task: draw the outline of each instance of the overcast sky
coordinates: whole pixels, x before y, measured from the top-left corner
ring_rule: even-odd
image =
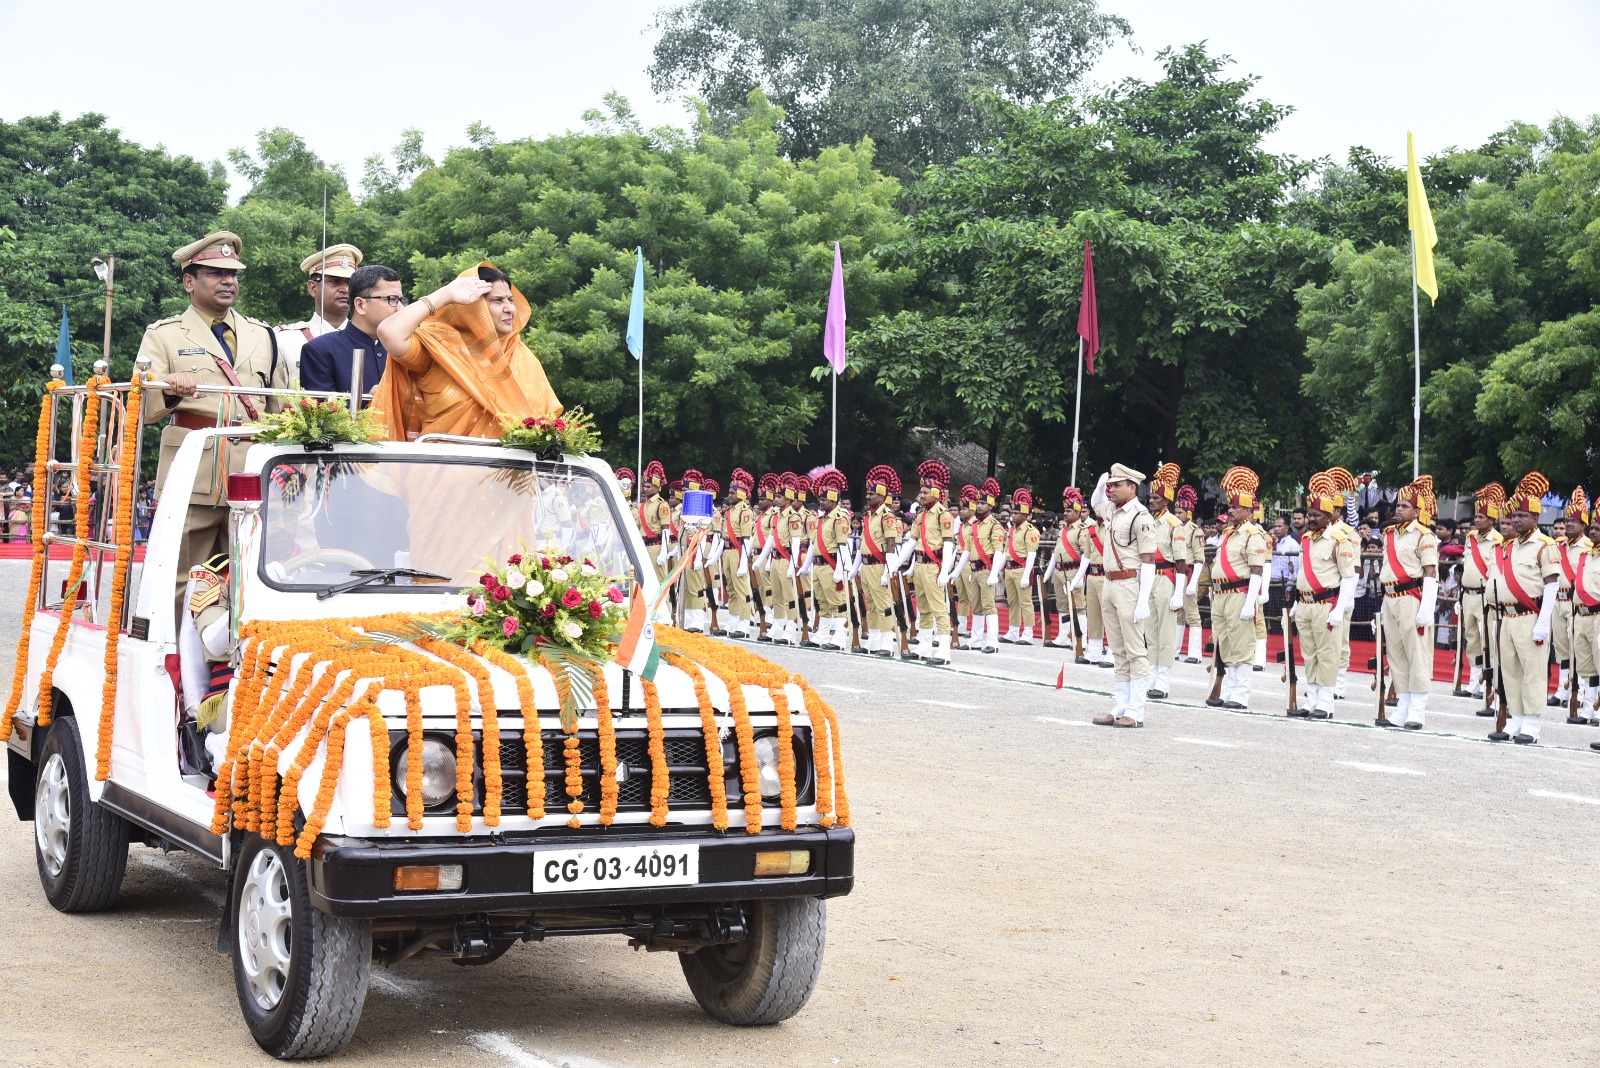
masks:
[[[70,4],[0,0],[0,40],[8,44],[0,73],[0,117],[99,111],[133,141],[208,160],[224,160],[228,148],[253,146],[256,130],[281,124],[296,132],[358,185],[365,156],[392,148],[405,128],[421,128],[434,158],[464,141],[466,126],[481,119],[504,140],[582,127],[581,115],[611,89],[628,96],[647,126],[686,122],[680,101],[654,97],[646,77],[658,0],[536,0],[479,6],[390,0],[359,5],[245,0],[228,5],[84,0]],[[1259,94],[1297,109],[1269,144],[1276,151],[1341,159],[1353,143],[1401,160],[1407,128],[1415,129],[1421,154],[1477,145],[1513,119],[1543,124],[1559,113],[1583,117],[1600,109],[1600,0],[1463,0],[1426,4],[1397,0],[1347,0],[1309,4],[1284,0],[1102,0],[1102,6],[1129,19],[1139,53],[1120,45],[1101,61],[1096,80],[1155,76],[1160,48],[1206,39],[1212,52],[1234,56],[1237,72],[1260,76]]]

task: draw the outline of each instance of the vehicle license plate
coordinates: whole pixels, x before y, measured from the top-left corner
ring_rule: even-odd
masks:
[[[599,847],[542,851],[534,857],[533,888],[534,893],[688,885],[698,883],[698,845],[667,847],[666,845]]]

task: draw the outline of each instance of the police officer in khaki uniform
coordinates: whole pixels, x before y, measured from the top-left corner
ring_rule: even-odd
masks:
[[[640,484],[640,500],[635,514],[646,549],[649,563],[659,584],[665,581],[667,573],[666,563],[670,548],[671,510],[661,493],[666,481],[664,467],[658,460],[652,460],[646,465]]]
[[[1295,581],[1294,625],[1306,663],[1305,707],[1289,710],[1288,715],[1317,719],[1332,719],[1334,697],[1333,688],[1337,677],[1340,627],[1354,605],[1359,543],[1334,523],[1334,517],[1342,513],[1345,501],[1328,472],[1321,472],[1311,477],[1308,487],[1306,534],[1301,539],[1300,563]]]
[[[1585,492],[1581,484],[1573,490],[1564,512],[1565,533],[1556,539],[1556,552],[1561,565],[1555,614],[1552,624],[1552,643],[1559,670],[1557,693],[1547,700],[1548,705],[1563,707],[1568,706],[1573,682],[1573,662],[1575,651],[1572,640],[1574,615],[1572,608],[1573,587],[1579,558],[1592,547],[1586,535],[1588,512]]]
[[[1423,475],[1399,491],[1395,507],[1396,522],[1384,530],[1384,549],[1380,579],[1384,593],[1383,620],[1385,650],[1398,696],[1397,715],[1378,722],[1418,730],[1424,725],[1434,665],[1432,635],[1438,588],[1438,540],[1431,529],[1435,506],[1431,475]]]
[[[1136,495],[1145,475],[1121,464],[1115,464],[1099,481],[1090,503],[1105,523],[1105,583],[1102,589],[1102,612],[1115,669],[1114,694],[1116,704],[1111,714],[1095,717],[1094,724],[1131,728],[1142,727],[1151,673],[1144,624],[1150,613],[1150,600],[1156,577],[1156,522]]]
[[[1600,507],[1591,510],[1587,532],[1592,548],[1582,556],[1575,586],[1576,641],[1580,651],[1579,670],[1584,673],[1578,715],[1589,726],[1600,726],[1600,652]],[[1586,665],[1582,658],[1584,649],[1589,658]],[[1600,750],[1600,743],[1591,743],[1591,748]]]
[[[890,659],[894,654],[896,622],[888,567],[889,557],[897,547],[897,531],[887,500],[900,489],[898,473],[886,465],[877,465],[868,471],[865,492],[866,511],[862,521],[860,581],[866,600],[867,653]]]
[[[253,421],[262,413],[278,411],[278,398],[225,397],[197,392],[197,387],[238,385],[250,388],[288,388],[288,378],[269,325],[234,311],[243,269],[240,238],[221,230],[174,252],[191,304],[181,315],[160,320],[148,326],[137,356],[150,358],[153,379],[167,383],[164,398],[145,402],[140,413],[146,425],[168,420],[161,434],[157,487],[162,487],[178,448],[191,431]],[[241,470],[248,443],[214,440],[207,442],[190,498],[179,559],[186,568],[228,551],[226,475]],[[175,592],[175,612],[181,612],[185,574],[180,572]]]
[[[1485,671],[1486,628],[1485,593],[1494,573],[1497,548],[1505,541],[1496,527],[1502,515],[1506,497],[1504,488],[1497,483],[1491,483],[1475,493],[1473,529],[1466,535],[1464,556],[1460,577],[1458,624],[1462,627],[1466,654],[1470,662],[1469,693],[1474,697],[1482,697]]]
[[[1205,562],[1205,545],[1202,530],[1194,521],[1194,512],[1198,502],[1198,494],[1192,486],[1179,487],[1174,504],[1174,510],[1182,525],[1183,538],[1188,550],[1188,579],[1183,585],[1183,604],[1179,616],[1175,653],[1187,663],[1200,664],[1203,650],[1203,627],[1198,605],[1198,588]]]
[[[1039,531],[1031,522],[1032,496],[1030,490],[1019,488],[1013,492],[1011,499],[1016,519],[1004,539],[1004,576],[1008,616],[1008,627],[1001,640],[1011,644],[1030,645],[1035,619],[1032,582],[1040,541]]]
[[[1210,573],[1211,618],[1220,669],[1226,672],[1219,700],[1223,707],[1239,709],[1248,708],[1259,599],[1271,580],[1266,568],[1272,554],[1266,532],[1253,521],[1258,499],[1259,476],[1247,467],[1235,466],[1225,473],[1219,483],[1227,495],[1229,521],[1223,528]]]
[[[1538,742],[1548,685],[1549,645],[1560,571],[1554,540],[1538,530],[1538,518],[1549,482],[1535,471],[1522,478],[1506,505],[1514,535],[1502,546],[1499,555],[1499,580],[1493,586],[1497,599],[1497,657],[1503,680],[1508,711],[1508,731],[1495,731],[1488,736],[1493,741],[1512,740],[1520,745]]]
[[[1338,666],[1333,695],[1336,700],[1343,700],[1350,655],[1350,639],[1353,612],[1347,612],[1338,630],[1339,645],[1337,662]],[[1329,478],[1330,489],[1344,496],[1347,503],[1360,487],[1353,474],[1341,467],[1333,467],[1324,472]],[[1359,580],[1360,559],[1359,555],[1361,540],[1359,533],[1347,520],[1348,504],[1346,514],[1334,516],[1331,527],[1345,535],[1357,548],[1358,584]]]
[[[946,587],[953,576],[955,520],[943,501],[950,477],[948,468],[938,461],[926,460],[918,468],[920,487],[918,498],[919,511],[905,533],[900,556],[902,563],[908,559],[915,561],[913,574],[919,615],[917,640],[913,656],[931,664],[949,664],[951,624]]]
[[[755,512],[749,500],[753,490],[753,475],[741,468],[736,468],[729,479],[729,489],[721,520],[722,549],[720,563],[725,599],[723,626],[730,636],[745,638],[754,636],[756,629],[750,570],[756,522]]]
[[[1087,624],[1085,644],[1085,657],[1078,662],[1089,662],[1105,668],[1111,668],[1113,663],[1104,641],[1104,622],[1102,604],[1105,570],[1103,561],[1105,548],[1104,536],[1101,523],[1089,509],[1084,508],[1082,514],[1073,527],[1072,537],[1080,555],[1079,565],[1071,587],[1083,605]]]
[[[1078,595],[1070,593],[1070,585],[1081,562],[1081,554],[1074,540],[1074,527],[1082,515],[1083,507],[1081,492],[1075,487],[1068,486],[1063,489],[1062,517],[1059,529],[1052,543],[1051,558],[1042,577],[1044,582],[1053,584],[1057,608],[1058,632],[1047,644],[1063,648],[1075,646],[1075,626],[1083,626],[1081,615]]]
[[[281,359],[285,363],[290,383],[298,383],[301,351],[307,342],[342,328],[350,315],[349,280],[362,261],[362,252],[351,244],[338,244],[306,257],[299,267],[309,275],[307,290],[312,300],[313,314],[308,320],[274,327]],[[377,383],[367,383],[368,392]]]
[[[995,512],[1001,492],[997,479],[989,478],[984,483],[974,504],[975,519],[971,541],[972,554],[970,565],[975,581],[974,591],[975,643],[983,653],[997,653],[1000,635],[996,592],[1003,578],[1005,530]]]
[[[799,605],[796,572],[800,562],[795,559],[802,538],[804,519],[797,512],[797,476],[792,472],[784,472],[780,477],[781,498],[775,511],[772,539],[770,545],[770,570],[773,592],[773,608],[777,623],[771,630],[775,644],[799,645]]]
[[[755,635],[758,642],[772,642],[774,626],[778,617],[774,610],[776,596],[771,561],[775,536],[774,532],[778,507],[777,497],[781,487],[779,476],[772,472],[766,472],[759,479],[752,563],[752,587],[759,590],[761,619],[767,628],[766,632]]]
[[[813,589],[819,608],[818,631],[812,637],[821,648],[843,651],[849,643],[846,578],[852,566],[850,548],[851,516],[840,501],[848,491],[847,480],[841,472],[831,468],[818,475],[814,482],[817,501],[828,511],[818,519],[811,545],[811,569]]]
[[[1146,638],[1151,664],[1151,684],[1148,696],[1164,700],[1168,695],[1171,666],[1177,655],[1177,626],[1188,581],[1190,550],[1186,527],[1173,511],[1181,471],[1177,464],[1168,462],[1161,465],[1152,477],[1148,506],[1155,523],[1156,549],[1156,575],[1151,594],[1150,614],[1146,620]]]
[[[957,611],[958,621],[964,623],[961,634],[969,649],[981,647],[987,626],[986,618],[977,614],[976,605],[980,598],[978,590],[980,580],[970,565],[973,555],[974,536],[977,522],[976,505],[979,495],[978,487],[966,483],[960,491],[956,528],[956,553],[952,591],[958,603]]]

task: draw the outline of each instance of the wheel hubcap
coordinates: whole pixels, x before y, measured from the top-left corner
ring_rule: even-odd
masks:
[[[35,805],[35,828],[37,848],[46,872],[52,879],[58,877],[65,866],[68,849],[71,820],[70,794],[66,764],[60,753],[53,753],[41,771],[36,784]]]
[[[261,1011],[271,1011],[281,999],[287,982],[290,958],[293,914],[286,871],[277,854],[269,848],[257,854],[246,873],[240,899],[238,923],[238,942],[240,957],[252,995]]]

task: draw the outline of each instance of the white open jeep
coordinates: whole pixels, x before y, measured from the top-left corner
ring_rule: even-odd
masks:
[[[801,1009],[818,979],[825,940],[825,900],[852,888],[854,832],[825,817],[812,736],[827,727],[806,714],[801,688],[790,684],[797,828],[779,828],[776,713],[768,689],[743,685],[765,805],[759,827],[743,826],[740,743],[730,722],[728,690],[706,671],[721,740],[720,766],[708,767],[706,725],[689,675],[663,663],[656,678],[668,771],[665,825],[652,826],[652,762],[641,682],[614,663],[604,668],[615,739],[615,820],[603,828],[596,815],[604,781],[594,708],[579,710],[583,813],[571,818],[555,682],[543,668],[530,671],[539,700],[542,777],[530,781],[517,686],[509,672],[490,667],[499,728],[499,825],[484,825],[483,716],[473,711],[472,830],[458,831],[457,699],[447,685],[422,689],[423,775],[408,775],[407,707],[398,693],[378,698],[385,736],[360,720],[345,731],[337,789],[310,856],[235,826],[213,834],[215,777],[230,712],[208,731],[197,726],[181,680],[200,648],[174,606],[193,561],[178,558],[192,489],[207,448],[247,449],[229,482],[233,667],[239,669],[239,627],[254,621],[365,617],[456,609],[488,558],[551,543],[617,577],[642,576],[648,595],[656,581],[609,466],[592,457],[550,462],[485,441],[456,439],[307,448],[253,443],[243,427],[190,432],[166,473],[142,565],[131,568],[122,619],[108,619],[103,589],[64,590],[65,562],[48,561],[37,602],[26,606],[30,645],[25,687],[8,742],[9,792],[20,819],[35,821],[38,871],[48,900],[64,913],[104,909],[115,903],[131,843],[188,850],[227,871],[228,889],[217,948],[232,955],[240,1007],[255,1041],[276,1057],[311,1057],[339,1050],[356,1031],[373,959],[390,967],[422,953],[487,964],[518,943],[565,935],[621,934],[640,947],[678,952],[690,989],[709,1015],[733,1024],[776,1023]],[[67,471],[92,458],[97,486],[86,573],[109,585],[115,551],[116,480],[127,383],[98,390],[104,416],[97,454],[51,465]],[[108,628],[119,628],[108,778],[96,778]],[[53,718],[39,724],[39,687],[67,595],[81,598],[53,672]],[[57,391],[51,437],[69,440],[91,402],[82,386]],[[299,781],[295,833],[313,809],[327,751],[325,746]],[[388,763],[394,820],[378,827],[374,809],[376,774]],[[723,780],[731,829],[713,828],[713,780]],[[406,789],[421,780],[422,829],[408,828]],[[278,775],[290,769],[308,735],[301,730],[277,757]],[[529,800],[543,797],[545,818],[529,817]]]

